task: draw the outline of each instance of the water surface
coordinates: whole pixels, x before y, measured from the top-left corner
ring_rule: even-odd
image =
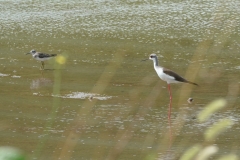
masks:
[[[0,99],[1,103],[0,140],[2,146],[12,146],[20,148],[32,159],[158,159],[178,159],[190,147],[197,143],[204,143],[203,135],[206,128],[223,118],[231,119],[235,123],[228,131],[221,134],[212,144],[218,146],[219,150],[215,157],[228,153],[238,153],[239,113],[239,53],[240,45],[239,29],[240,5],[239,1],[200,1],[196,2],[188,1],[161,1],[151,2],[130,0],[114,1],[109,0],[81,1],[48,1],[44,2],[22,1],[6,1],[2,0],[0,8],[1,33],[0,66]],[[200,87],[178,84],[172,84],[173,100],[173,106],[171,124],[167,119],[167,113],[169,102],[169,97],[166,84],[157,77],[151,61],[140,62],[152,53],[158,54],[160,64],[177,72],[192,81],[198,83]],[[53,59],[45,63],[46,71],[40,72],[40,63],[25,54],[32,49],[44,52],[68,56],[67,63],[60,69],[56,68]],[[199,123],[196,118],[198,113],[210,102],[220,97],[228,99],[228,107],[215,114],[205,123]],[[57,91],[55,95],[54,87],[58,82],[57,76],[61,77]],[[193,104],[186,103],[189,96],[195,100]]]

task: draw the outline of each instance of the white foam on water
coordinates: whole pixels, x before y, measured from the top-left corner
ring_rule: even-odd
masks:
[[[107,100],[112,98],[112,96],[107,96],[93,93],[77,92],[72,92],[72,93],[60,96],[58,95],[52,95],[55,97],[67,98],[76,99],[86,99],[88,98],[90,100],[94,99],[103,100]]]

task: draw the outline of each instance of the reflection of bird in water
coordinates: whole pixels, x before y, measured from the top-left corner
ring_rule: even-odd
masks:
[[[36,52],[36,50],[32,50],[28,53],[25,54],[32,54],[32,57],[37,60],[41,61],[41,69],[44,70],[44,61],[56,56],[58,55],[56,54],[50,54],[44,53]]]
[[[187,83],[195,85],[199,85],[198,84],[191,82],[185,79],[176,73],[170,70],[165,68],[158,65],[158,61],[157,56],[156,54],[151,54],[149,57],[150,60],[153,60],[154,66],[154,68],[158,75],[162,80],[167,82],[168,86],[169,93],[170,97],[170,103],[169,108],[168,117],[170,120],[171,108],[172,96],[171,94],[170,83]],[[148,60],[147,58],[146,60]]]
[[[52,80],[45,78],[40,78],[32,80],[32,83],[30,85],[30,89],[37,89],[41,87],[47,86],[53,84]]]

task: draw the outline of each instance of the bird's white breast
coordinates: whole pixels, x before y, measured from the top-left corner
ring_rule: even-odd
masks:
[[[157,72],[158,76],[164,81],[165,81],[169,84],[170,83],[177,83],[179,82],[175,81],[175,78],[166,74],[163,72],[163,68],[161,67],[154,67],[156,72]]]

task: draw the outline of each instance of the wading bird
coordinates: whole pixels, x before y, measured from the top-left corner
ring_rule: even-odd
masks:
[[[56,54],[50,54],[38,52],[35,51],[37,50],[32,50],[28,53],[25,54],[27,55],[28,54],[32,54],[32,57],[37,60],[41,61],[41,69],[44,70],[44,61],[56,56],[58,55]]]
[[[144,61],[148,60],[152,60],[154,65],[154,68],[157,74],[162,80],[167,82],[168,86],[169,95],[170,97],[170,101],[168,115],[168,119],[170,119],[171,113],[172,94],[171,93],[170,83],[187,83],[195,85],[199,86],[198,85],[198,84],[191,82],[185,79],[176,73],[170,70],[165,68],[158,65],[158,59],[156,54],[151,54],[148,59],[142,60]]]

